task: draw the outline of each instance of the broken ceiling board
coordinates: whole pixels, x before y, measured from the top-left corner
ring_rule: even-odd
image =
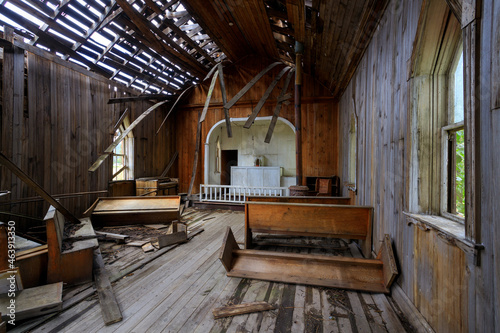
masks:
[[[291,67],[286,66],[288,67],[283,68],[273,80],[266,90],[261,98],[244,125],[244,128],[250,128],[255,119],[266,101],[271,93],[274,89],[276,85],[284,74],[287,73],[285,72],[291,69]]]
[[[92,172],[96,171],[99,167],[104,161],[113,151],[128,134],[130,132],[148,115],[153,111],[160,106],[164,104],[169,101],[162,101],[157,103],[149,108],[145,111],[129,126],[120,135],[104,152],[88,170]]]
[[[62,281],[57,283],[26,289],[16,292],[15,303],[15,317],[16,321],[34,317],[62,310],[62,293],[63,285]],[[9,312],[8,307],[12,298],[8,297],[8,295],[0,296],[0,311],[4,320],[8,320],[8,316]]]

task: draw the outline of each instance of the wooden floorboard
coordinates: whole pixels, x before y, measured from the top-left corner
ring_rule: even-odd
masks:
[[[239,212],[196,210],[191,208],[182,216],[190,227],[202,227],[205,231],[186,243],[178,246],[125,277],[115,282],[113,287],[123,315],[123,321],[109,326],[104,325],[96,297],[92,297],[61,313],[37,328],[32,332],[79,332],[84,328],[86,332],[275,332],[402,332],[409,331],[401,322],[392,305],[383,294],[374,294],[343,290],[228,277],[218,258],[226,226],[231,226],[237,242],[243,242],[244,214]],[[277,308],[273,310],[217,319],[213,318],[212,310],[218,307],[255,301],[266,301]],[[123,269],[136,260],[145,256],[137,249],[127,249],[126,254],[110,264],[110,269]],[[338,255],[338,251],[325,248],[320,249],[284,247],[275,247],[262,248],[267,250]],[[359,256],[352,248],[346,255]]]

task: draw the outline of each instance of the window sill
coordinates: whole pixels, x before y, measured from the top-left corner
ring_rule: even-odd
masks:
[[[476,254],[476,250],[480,248],[482,245],[477,245],[466,239],[465,232],[465,228],[464,224],[440,216],[420,214],[408,213],[404,212],[408,225],[414,224],[415,226],[424,231],[434,230],[440,238],[450,244],[458,247],[466,253],[474,255]]]

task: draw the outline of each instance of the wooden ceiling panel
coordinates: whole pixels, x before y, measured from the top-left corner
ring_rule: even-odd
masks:
[[[342,94],[354,72],[375,30],[389,0],[259,0],[216,0],[207,2],[203,0],[181,0],[204,29],[221,48],[230,60],[236,61],[246,54],[251,53],[277,60],[294,61],[294,51],[293,47],[295,40],[303,42],[304,46],[303,66],[305,72],[313,75],[338,98]]]

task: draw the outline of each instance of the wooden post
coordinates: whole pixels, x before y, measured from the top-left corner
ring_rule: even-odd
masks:
[[[296,141],[296,181],[297,185],[302,185],[302,156],[301,133],[301,96],[302,74],[302,67],[301,65],[303,49],[303,44],[297,41],[295,46],[296,58],[295,83],[295,119]]]

